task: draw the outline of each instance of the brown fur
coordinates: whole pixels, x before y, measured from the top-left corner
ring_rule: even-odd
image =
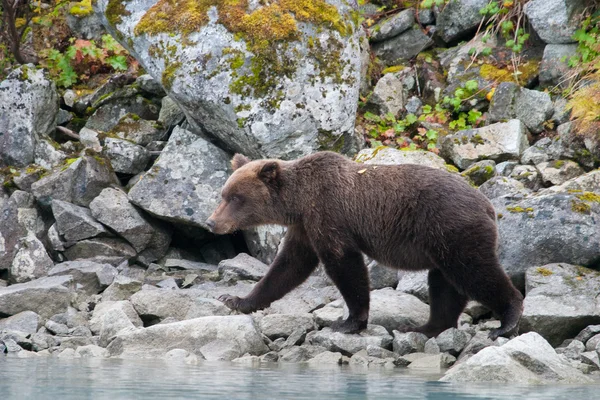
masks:
[[[487,199],[457,176],[446,172],[418,165],[379,166],[358,164],[335,153],[321,152],[294,161],[264,160],[250,161],[239,154],[231,161],[235,170],[222,189],[223,200],[207,222],[215,233],[224,234],[262,224],[277,224],[289,226],[285,244],[271,266],[269,271],[248,296],[242,298],[226,295],[221,298],[229,307],[246,313],[267,307],[304,281],[321,260],[327,273],[339,289],[349,308],[349,318],[333,328],[343,332],[356,332],[366,327],[369,309],[369,283],[362,253],[392,268],[412,270],[429,269],[431,315],[427,324],[419,328],[406,327],[402,330],[416,330],[433,337],[448,328],[457,326],[457,320],[469,298],[477,300],[496,312],[501,318],[502,326],[489,335],[494,337],[516,331],[522,311],[522,295],[512,284],[500,265],[496,254],[497,234],[494,209]]]

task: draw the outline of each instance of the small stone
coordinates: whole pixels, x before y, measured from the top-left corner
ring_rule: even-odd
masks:
[[[375,261],[373,261],[367,265],[367,267],[369,274],[369,278],[370,286],[371,290],[376,289],[381,289],[387,287],[393,287],[395,288],[398,282],[398,274],[397,270],[384,266]]]
[[[54,199],[52,202],[52,210],[56,223],[57,231],[68,241],[77,241],[98,236],[110,236],[110,234],[103,225],[96,220],[92,215],[89,209],[84,207],[79,206],[60,200]]]
[[[425,357],[421,357],[409,364],[408,368],[415,370],[425,370],[433,372],[440,372],[443,370],[448,368],[454,364],[456,360],[454,356],[444,353],[432,355],[426,355]]]
[[[436,337],[436,341],[439,347],[441,352],[447,352],[452,355],[457,356],[465,347],[471,339],[471,335],[464,331],[454,328],[450,328],[441,333]]]
[[[325,351],[316,355],[316,356],[307,361],[309,365],[321,366],[322,365],[338,365],[342,363],[342,354],[338,352]]]
[[[424,347],[423,352],[427,354],[437,354],[441,352],[440,347],[437,342],[435,338],[429,338],[425,343]]]
[[[402,356],[407,354],[419,352],[423,352],[425,344],[428,339],[424,334],[415,332],[401,333],[397,331],[394,331],[393,349],[395,354]]]
[[[414,13],[414,9],[409,8],[387,18],[383,19],[374,25],[369,30],[369,38],[371,42],[379,42],[394,37],[411,28],[415,24]]]
[[[234,280],[244,279],[258,281],[265,275],[268,269],[268,266],[256,259],[244,253],[240,253],[233,259],[221,261],[219,264],[219,275],[225,280]]]

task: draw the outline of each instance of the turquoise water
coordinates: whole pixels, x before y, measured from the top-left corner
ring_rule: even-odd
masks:
[[[158,360],[70,359],[45,358],[17,359],[0,356],[0,399],[54,399],[58,400],[77,399],[229,399],[308,399],[312,400],[329,399],[419,399],[438,400],[461,399],[531,399],[535,400],[558,399],[600,399],[600,385],[568,386],[462,385],[436,382],[437,376],[421,376],[409,375],[404,368],[387,371],[382,369],[370,370],[347,367],[334,367],[318,368],[295,365],[280,365],[253,367],[231,363],[205,363],[193,366],[169,363]]]

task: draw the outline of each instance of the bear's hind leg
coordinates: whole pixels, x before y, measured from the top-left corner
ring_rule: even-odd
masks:
[[[361,252],[345,252],[340,258],[329,254],[321,258],[324,264],[326,272],[340,291],[349,309],[349,317],[345,320],[333,324],[331,328],[335,331],[345,333],[356,333],[366,329],[368,320],[370,299],[368,273]]]
[[[422,333],[429,337],[435,337],[447,329],[457,326],[458,319],[468,301],[467,297],[459,293],[456,289],[443,275],[439,269],[430,269],[428,276],[430,311],[430,316],[428,321],[425,325],[415,328],[405,328],[401,331],[413,331]]]

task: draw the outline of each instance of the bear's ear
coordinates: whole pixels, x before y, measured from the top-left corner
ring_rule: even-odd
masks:
[[[234,171],[246,164],[250,162],[250,159],[249,159],[243,155],[238,153],[236,153],[233,158],[231,162],[232,167]]]
[[[279,163],[276,161],[268,161],[262,166],[260,171],[258,174],[259,178],[266,183],[274,183],[278,179],[279,171]]]

